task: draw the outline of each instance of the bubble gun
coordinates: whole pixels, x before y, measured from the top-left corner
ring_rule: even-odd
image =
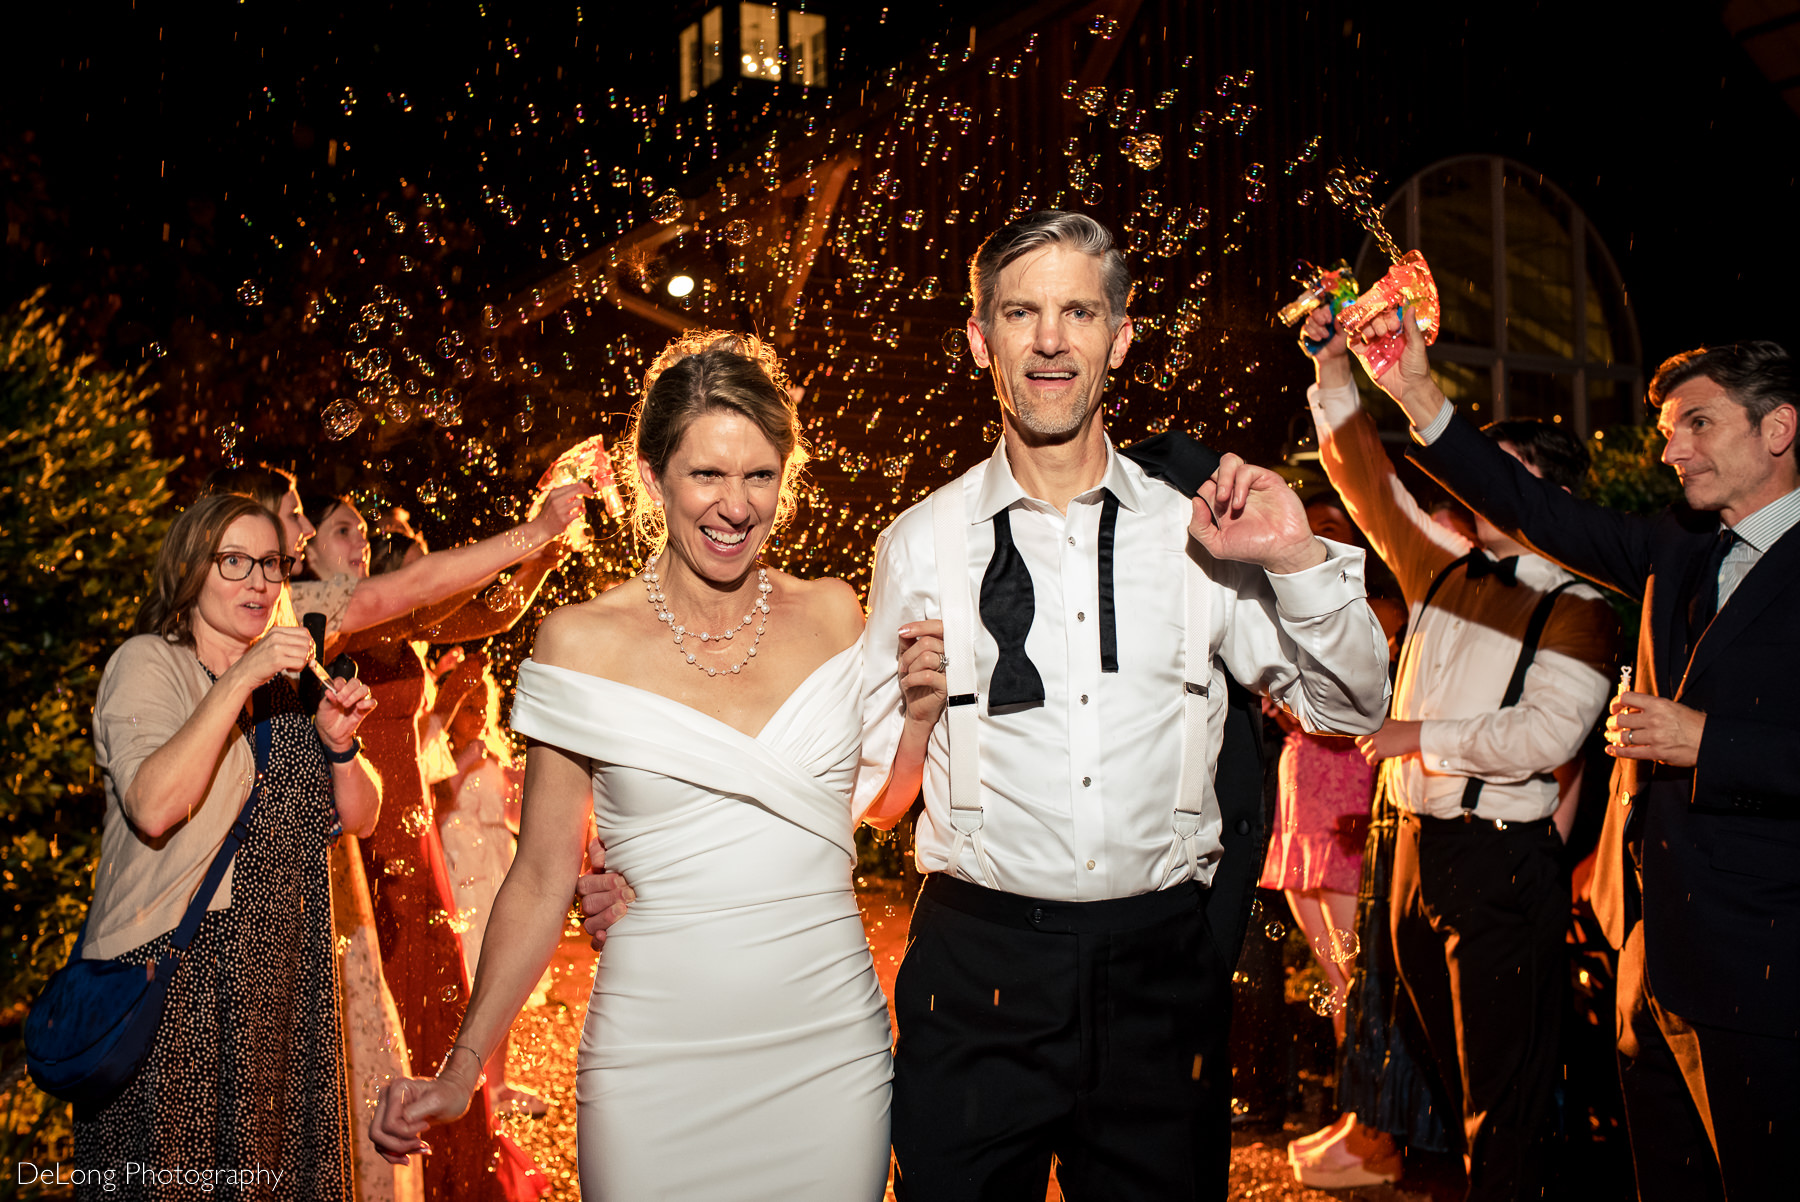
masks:
[[[625,515],[625,503],[613,472],[603,435],[597,434],[565,450],[546,470],[537,482],[536,495],[527,517],[536,517],[550,491],[567,484],[587,481],[614,521],[622,521]],[[568,536],[569,546],[576,551],[590,550],[593,544],[592,531],[583,520],[577,523]]]
[[[1299,297],[1278,311],[1278,319],[1286,326],[1295,326],[1317,308],[1328,305],[1334,317],[1357,297],[1358,287],[1348,262],[1340,260],[1328,267],[1320,268],[1304,260],[1297,260],[1291,276],[1304,289]],[[1307,352],[1316,355],[1326,342],[1304,339]]]
[[[1440,324],[1439,298],[1433,278],[1421,252],[1414,250],[1405,255],[1379,280],[1351,304],[1336,313],[1336,320],[1372,378],[1379,378],[1399,361],[1404,345],[1404,332],[1400,331],[1366,342],[1359,342],[1355,335],[1378,314],[1410,306],[1427,346],[1435,342]]]

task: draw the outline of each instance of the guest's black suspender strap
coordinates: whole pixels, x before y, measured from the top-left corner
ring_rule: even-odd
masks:
[[[1521,651],[1499,706],[1502,709],[1515,706],[1521,699],[1528,670],[1533,662],[1544,631],[1558,596],[1578,582],[1571,580],[1547,592],[1540,600],[1534,610],[1522,640]],[[1476,777],[1468,777],[1461,801],[1465,818],[1474,815],[1485,781]]]

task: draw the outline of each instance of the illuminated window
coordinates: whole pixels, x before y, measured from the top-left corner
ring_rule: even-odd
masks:
[[[694,97],[704,88],[718,81],[723,76],[722,47],[722,10],[715,8],[706,12],[700,22],[692,23],[683,29],[679,37],[680,97],[684,99]]]
[[[1643,386],[1637,330],[1615,264],[1575,203],[1540,173],[1499,156],[1468,156],[1437,163],[1406,182],[1388,203],[1383,221],[1404,247],[1421,249],[1432,269],[1442,303],[1442,329],[1432,352],[1434,373],[1446,394],[1479,421],[1526,416],[1571,423],[1579,434],[1641,419]],[[1387,265],[1372,239],[1366,239],[1356,266],[1358,281],[1371,282]]]
[[[789,11],[787,15],[788,31],[789,81],[811,87],[823,87],[827,84],[826,37],[826,18],[821,15]]]
[[[746,78],[780,79],[782,74],[780,56],[781,41],[779,35],[780,14],[776,6],[744,3],[740,7],[740,22],[741,74]]]
[[[709,8],[699,21],[686,25],[678,37],[679,94],[682,99],[692,98],[721,79],[752,79],[799,84],[806,87],[825,87],[827,80],[827,18],[819,14],[783,9],[776,5],[742,3]],[[735,45],[735,56],[726,50]]]

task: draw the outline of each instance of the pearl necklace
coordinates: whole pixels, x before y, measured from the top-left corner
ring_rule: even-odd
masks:
[[[672,614],[666,607],[657,569],[660,555],[647,563],[642,573],[646,586],[648,602],[656,612],[659,621],[670,627],[678,652],[685,655],[686,662],[704,670],[710,678],[724,672],[737,675],[757,654],[757,646],[765,630],[770,609],[767,598],[772,589],[767,577],[766,568],[758,567],[758,596],[739,626],[718,634],[706,632],[692,632],[702,643],[732,640],[738,632],[749,626],[759,613],[763,615],[744,659],[726,669],[698,663],[696,655],[684,647],[684,638],[690,635],[684,625],[676,623]]]

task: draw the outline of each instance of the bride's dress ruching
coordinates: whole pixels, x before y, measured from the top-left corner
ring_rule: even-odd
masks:
[[[622,872],[638,895],[628,914],[611,929],[598,967],[577,1064],[579,1167],[584,1200],[591,1202],[879,1202],[888,1164],[890,1029],[852,887],[855,856],[849,809],[860,736],[860,645],[824,663],[794,692],[754,738],[682,704],[631,686],[529,661],[521,666],[512,729],[592,759],[595,815],[610,867]]]

